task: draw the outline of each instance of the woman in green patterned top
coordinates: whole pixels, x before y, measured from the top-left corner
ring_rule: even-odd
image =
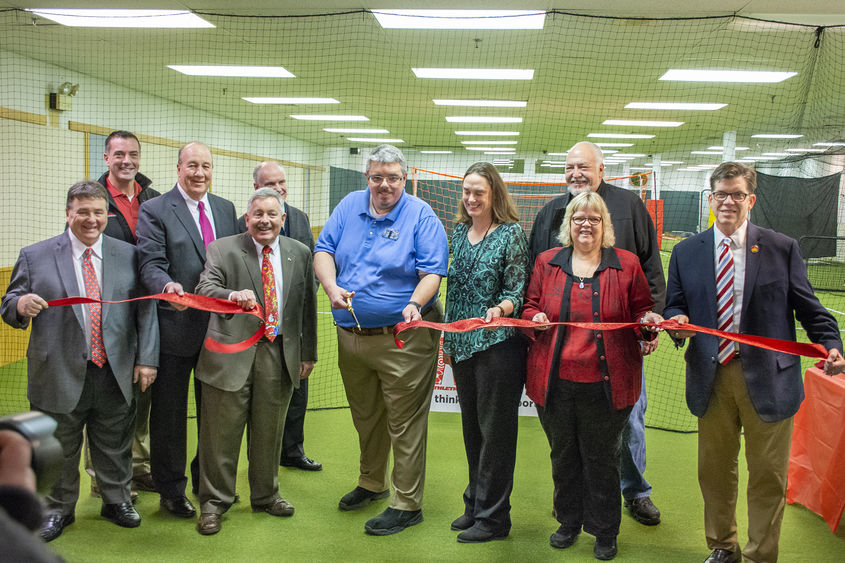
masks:
[[[451,524],[452,530],[462,530],[456,540],[466,543],[483,542],[507,537],[511,526],[509,497],[512,490],[517,438],[518,408],[525,377],[525,345],[513,327],[445,334],[444,348],[452,367],[461,411],[463,434],[469,470],[469,482],[463,496],[466,511]],[[517,210],[500,176],[492,164],[481,162],[471,165],[464,176],[461,203],[451,241],[452,257],[448,273],[446,304],[448,321],[483,316],[487,321],[499,316],[519,317],[529,274],[527,240],[518,221]]]

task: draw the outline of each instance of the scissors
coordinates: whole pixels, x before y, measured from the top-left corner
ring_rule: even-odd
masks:
[[[358,330],[361,330],[361,326],[353,309],[352,304],[352,298],[351,294],[347,293],[346,299],[347,305],[347,309],[351,314]]]

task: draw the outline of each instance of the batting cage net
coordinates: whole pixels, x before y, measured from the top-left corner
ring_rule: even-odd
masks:
[[[396,28],[384,14],[362,9],[337,14],[287,10],[228,13],[186,12],[203,27],[163,26],[164,16],[126,12],[107,22],[104,15],[8,8],[0,10],[0,281],[4,292],[21,248],[63,233],[67,190],[75,182],[107,173],[104,140],[114,130],[131,130],[140,140],[140,170],[162,194],[174,188],[178,148],[195,139],[209,145],[214,161],[212,191],[243,213],[253,188],[253,169],[265,159],[280,162],[287,173],[287,204],[306,212],[316,237],[342,197],[367,186],[362,171],[370,150],[384,141],[402,148],[411,167],[406,188],[431,204],[451,234],[464,171],[475,161],[491,161],[497,166],[517,204],[526,235],[538,210],[551,198],[566,191],[564,169],[567,150],[581,140],[595,141],[604,151],[605,179],[640,196],[657,224],[664,267],[676,242],[709,227],[708,173],[724,160],[738,160],[756,168],[760,178],[751,221],[798,238],[820,298],[841,323],[845,318],[845,257],[842,171],[845,158],[845,30],[736,17],[650,18],[567,13],[555,10],[528,15],[487,13],[459,20],[464,29],[422,29],[443,19],[441,15],[400,16]],[[649,426],[682,431],[696,429],[684,401],[684,355],[663,335],[658,351],[645,359]],[[346,399],[337,365],[335,329],[325,292],[318,290],[319,360],[310,381],[309,409],[345,407]],[[0,414],[28,410],[26,360],[46,353],[28,346],[28,331],[0,326]],[[494,29],[498,24],[528,22],[517,29]]]

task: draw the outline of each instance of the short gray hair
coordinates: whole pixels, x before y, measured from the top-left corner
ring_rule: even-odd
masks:
[[[284,168],[280,164],[274,161],[263,161],[256,166],[253,171],[253,175],[254,183],[258,183],[258,177],[260,172],[264,167],[268,165],[273,164],[277,165],[284,172]]]
[[[247,214],[249,211],[254,201],[258,199],[275,198],[279,202],[280,208],[284,212],[284,203],[280,195],[273,188],[259,188],[253,192],[248,201],[247,208]]]
[[[572,146],[573,150],[575,147],[580,145],[589,147],[593,152],[598,164],[603,164],[603,152],[601,148],[595,143],[588,141],[581,141]]]
[[[364,173],[368,175],[371,162],[390,163],[399,163],[401,168],[402,175],[407,176],[407,163],[401,150],[394,146],[389,144],[382,144],[373,149],[366,161]]]

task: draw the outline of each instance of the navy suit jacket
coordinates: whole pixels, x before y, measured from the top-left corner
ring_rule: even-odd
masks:
[[[836,321],[817,299],[808,280],[805,267],[795,240],[782,234],[749,223],[746,244],[746,266],[740,327],[740,333],[795,341],[795,319],[801,322],[810,340],[826,347],[843,350]],[[667,319],[680,314],[687,315],[692,324],[717,329],[714,235],[712,228],[675,245],[670,260],[667,288],[667,301],[663,316]],[[775,352],[740,344],[740,359],[750,398],[758,415],[766,422],[774,422],[791,417],[797,411],[804,396],[803,383],[799,356]],[[691,339],[686,355],[686,400],[691,412],[700,418],[706,412],[713,389],[717,365],[718,337],[699,333]]]
[[[206,253],[201,234],[184,200],[176,187],[168,192],[145,202],[140,207],[136,234],[138,241],[140,275],[148,294],[162,293],[166,284],[172,281],[180,283],[186,292],[193,292],[204,268]],[[209,313],[190,308],[184,311],[178,311],[162,300],[158,306],[158,313],[162,353],[185,357],[193,356],[199,352],[207,329]],[[208,193],[217,239],[237,234],[238,226],[234,205],[230,201]]]
[[[84,387],[89,356],[81,305],[53,307],[43,310],[33,319],[17,316],[17,303],[20,297],[29,293],[35,293],[47,301],[73,296],[85,296],[85,288],[78,288],[69,235],[64,233],[22,249],[12,272],[9,287],[0,307],[4,321],[12,327],[24,329],[32,325],[27,353],[28,397],[34,407],[56,413],[69,413],[77,406]],[[150,300],[140,302],[103,304],[101,319],[104,344],[109,364],[125,401],[128,405],[133,399],[133,378],[135,365],[158,367],[159,346],[158,329],[154,306]],[[137,255],[134,245],[103,235],[103,274],[101,284],[101,299],[108,301],[117,301],[142,296],[144,292],[137,273]]]

